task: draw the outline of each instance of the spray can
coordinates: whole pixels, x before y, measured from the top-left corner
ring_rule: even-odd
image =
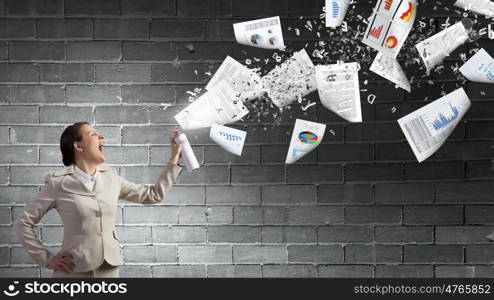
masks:
[[[185,142],[182,146],[182,160],[184,163],[188,172],[190,172],[200,167],[195,155],[190,144],[187,139],[186,135],[183,133],[181,133],[175,137],[175,142],[177,143],[181,143],[185,141]]]

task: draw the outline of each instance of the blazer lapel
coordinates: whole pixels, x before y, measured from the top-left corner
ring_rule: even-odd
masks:
[[[97,172],[96,176],[96,180],[94,188],[94,194],[97,194],[96,195],[102,191],[106,188],[108,188],[111,184],[111,176],[106,176],[108,175],[108,171],[111,171],[111,167],[104,165],[99,165],[97,168],[96,172]]]
[[[62,189],[70,193],[81,195],[90,196],[95,194],[87,190],[83,183],[75,176],[73,164],[55,173],[55,176],[60,176],[64,175],[61,184]]]

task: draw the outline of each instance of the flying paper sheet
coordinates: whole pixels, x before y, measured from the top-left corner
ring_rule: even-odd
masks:
[[[358,73],[360,67],[358,63],[343,63],[345,64],[323,65],[316,66],[316,75],[318,90],[321,102],[325,107],[339,115],[350,122],[362,122],[360,95]]]
[[[475,82],[490,83],[494,83],[494,60],[483,48],[472,57],[459,69],[462,74],[468,79]]]
[[[283,107],[299,99],[301,103],[301,98],[317,89],[317,85],[315,75],[315,68],[305,49],[303,49],[293,54],[293,56],[281,64],[277,66],[262,78],[264,88],[276,106]]]
[[[330,27],[334,28],[340,26],[344,19],[348,9],[351,0],[326,0],[325,3],[326,13],[325,11],[326,19],[325,17],[326,23],[326,27]]]
[[[410,93],[411,91],[411,86],[409,81],[405,73],[397,60],[382,53],[378,53],[371,66],[370,70],[375,73],[396,84],[400,88],[404,89]]]
[[[237,42],[244,45],[268,49],[281,49],[285,48],[282,32],[280,19],[279,16],[273,17],[255,20],[233,24],[235,37]]]
[[[216,124],[213,124],[210,131],[210,139],[220,146],[225,150],[235,155],[240,156],[242,152],[247,132],[244,131],[224,126]]]
[[[321,142],[325,132],[326,126],[325,124],[318,123],[297,119],[295,125],[292,135],[290,145],[286,159],[286,164],[290,164],[294,163],[301,158],[316,148]]]
[[[236,122],[248,114],[248,110],[243,104],[241,100],[236,96],[235,92],[227,82],[224,80],[219,82],[212,88],[176,115],[175,118],[184,130],[188,130],[200,128],[209,127],[213,124],[227,124]]]
[[[471,103],[463,88],[461,88],[431,103],[408,115],[398,120],[400,126],[418,161],[422,162],[438,150],[446,140],[470,107]]]
[[[218,84],[218,82],[225,80],[239,96],[242,100],[245,99],[254,98],[263,92],[262,87],[261,77],[252,70],[246,67],[228,55],[207,85],[205,90],[209,90]]]
[[[417,50],[425,65],[427,70],[427,75],[437,65],[441,64],[444,58],[450,55],[455,49],[469,39],[469,35],[462,21],[457,23],[421,42],[416,45]]]
[[[454,4],[454,6],[458,7],[475,12],[476,13],[484,15],[488,17],[494,17],[494,3],[489,0],[457,0]]]
[[[396,58],[408,35],[412,28],[416,16],[417,4],[417,0],[379,0],[370,21],[363,39],[363,43],[381,52],[391,56],[392,58]]]

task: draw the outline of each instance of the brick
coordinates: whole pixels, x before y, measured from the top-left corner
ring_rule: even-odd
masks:
[[[20,278],[35,278],[39,277],[39,267],[1,267],[0,270],[0,278],[9,278],[13,277]]]
[[[37,163],[37,146],[0,146],[0,163],[5,164],[20,164]]]
[[[402,142],[400,143],[381,143],[375,144],[375,154],[376,160],[383,161],[416,161],[416,158],[408,143]]]
[[[285,181],[284,175],[285,173],[284,167],[280,166],[264,166],[232,166],[231,169],[232,183],[263,183],[267,182],[272,183],[281,183]]]
[[[470,138],[479,139],[492,139],[494,136],[494,121],[472,121],[467,123],[466,128],[466,137],[472,139]]]
[[[206,211],[206,215],[208,224],[232,224],[233,222],[233,211],[231,207],[220,207],[214,206],[216,207],[208,207]]]
[[[124,42],[122,46],[122,56],[123,60],[128,61],[172,61],[177,58],[177,48],[175,43],[169,42]]]
[[[120,42],[104,41],[93,41],[89,42],[71,42],[67,44],[67,61],[81,61],[85,62],[94,61],[112,61],[117,62],[121,59]]]
[[[393,206],[350,206],[345,208],[345,222],[348,223],[362,224],[369,223],[392,224],[401,223],[401,207]]]
[[[37,194],[38,190],[36,187],[24,186],[0,186],[0,204],[13,204],[26,203]]]
[[[434,191],[432,183],[392,183],[388,184],[375,184],[375,202],[381,204],[409,204],[428,203],[432,203],[434,198]]]
[[[96,108],[95,112],[96,120],[96,124],[115,124],[128,123],[132,124],[147,123],[149,122],[148,110],[144,107],[130,106],[106,106],[101,106]]]
[[[0,144],[8,144],[9,142],[9,127],[7,126],[0,126]]]
[[[317,193],[317,198],[318,204],[368,204],[373,202],[374,197],[374,193],[373,189],[371,185],[363,184],[342,184],[344,185],[334,184],[329,185],[327,184],[322,184],[318,186]]]
[[[202,206],[183,206],[179,208],[179,224],[202,224],[206,223],[207,219],[207,212],[206,207]]]
[[[99,82],[150,82],[151,78],[150,76],[151,72],[151,65],[147,64],[96,64],[96,81]]]
[[[7,103],[9,100],[11,94],[10,89],[11,88],[7,85],[0,85],[0,103]]]
[[[119,238],[120,243],[146,243],[151,241],[151,227],[145,226],[137,226],[133,227],[127,226],[117,226],[118,240]]]
[[[413,180],[436,179],[460,179],[464,178],[464,169],[463,162],[459,161],[453,162],[424,162],[420,164],[414,163],[405,164],[405,180]]]
[[[179,63],[175,64],[169,63],[152,64],[151,74],[151,78],[153,83],[168,83],[172,82],[183,83],[202,83],[205,79],[204,74],[207,70],[207,65],[203,63],[190,63],[187,62],[183,63]]]
[[[121,143],[120,138],[121,140],[120,131],[120,126],[95,126],[95,128],[98,132],[104,136],[105,140],[105,145],[117,145]]]
[[[382,141],[399,140],[403,140],[403,134],[399,128],[398,124],[392,123],[388,124],[385,123],[381,124],[351,124],[345,126],[345,141]]]
[[[94,31],[95,39],[139,40],[145,39],[149,39],[149,21],[145,19],[98,19],[94,21]]]
[[[212,246],[209,245],[205,246],[178,246],[179,260],[180,263],[232,263],[232,253],[231,246]]]
[[[175,86],[169,85],[138,85],[135,84],[131,85],[126,85],[122,86],[122,98],[124,103],[162,103],[175,104],[176,94],[176,90]]]
[[[490,263],[494,260],[493,249],[493,245],[467,245],[466,248],[466,262],[469,263]]]
[[[152,232],[153,237],[152,238],[153,242],[162,243],[206,243],[206,231],[205,227],[199,226],[166,226],[168,227],[160,226],[154,226]]]
[[[152,266],[153,273],[153,277],[164,278],[202,278],[206,277],[206,270],[204,265],[165,265],[163,266]]]
[[[18,0],[6,0],[7,14],[12,15],[62,15],[62,0]]]
[[[242,150],[241,157],[230,153],[218,146],[205,146],[205,155],[206,163],[223,163],[242,164],[256,164],[260,163],[260,146],[244,146]]]
[[[129,265],[122,265],[124,266],[119,266],[119,276],[122,278],[150,278],[152,277],[152,273],[151,266]]]
[[[490,266],[475,266],[475,277],[481,278],[492,277],[494,272],[494,268]]]
[[[475,161],[470,161],[466,162],[465,171],[465,178],[468,179],[488,179],[492,178],[492,161],[490,160],[479,160]]]
[[[10,248],[8,247],[0,247],[0,265],[8,265],[10,262]]]
[[[148,164],[148,147],[116,147],[106,146],[104,151],[107,161],[113,164]]]
[[[10,178],[9,175],[9,169],[8,171],[7,167],[0,167],[0,184],[6,184],[8,183]],[[1,197],[0,199],[2,199]]]
[[[378,181],[399,180],[403,180],[403,174],[402,165],[398,163],[371,163],[367,164],[361,163],[352,163],[345,166],[345,180],[350,182],[353,181],[359,182],[364,181],[369,181],[373,182]]]
[[[376,265],[375,276],[377,278],[433,278],[433,266],[429,265]]]
[[[287,174],[287,183],[319,183],[334,182],[338,182],[342,180],[342,168],[337,165],[289,165],[286,172]]]
[[[235,41],[235,37],[233,29],[233,23],[236,23],[236,21],[230,20],[208,20],[206,23],[206,41]]]
[[[196,20],[172,20],[156,19],[151,21],[150,30],[150,34],[151,38],[156,39],[184,40],[205,40],[205,25],[204,21]]]
[[[288,14],[289,0],[277,1],[272,0],[262,1],[256,0],[249,3],[245,3],[237,0],[233,0],[232,8],[232,12],[233,16],[240,17],[247,17],[258,16],[258,17],[271,15],[272,13],[279,14],[285,16]],[[261,11],[255,8],[258,7],[264,7]]]
[[[162,164],[162,165],[167,163],[170,157],[171,153],[170,147],[168,146],[163,147],[161,146],[157,146],[155,147],[151,147],[150,151],[151,156],[150,163],[153,164]],[[192,147],[193,150],[197,160],[198,160],[199,164],[203,164],[204,163],[203,152],[203,147],[195,146]]]
[[[262,208],[263,212],[263,224],[286,224],[288,220],[288,212],[287,208],[283,207],[271,207],[267,206],[269,207],[264,207]]]
[[[34,166],[24,167],[18,166],[20,167],[11,167],[10,171],[11,177],[11,184],[30,184],[43,185],[45,182],[45,176],[59,168],[55,167],[42,167]],[[16,153],[19,155],[19,152]]]
[[[208,277],[213,278],[221,277],[222,278],[261,278],[261,265],[207,265],[207,273]]]
[[[30,103],[65,103],[65,87],[60,85],[13,85],[12,88],[12,96],[11,103],[21,103],[25,104]]]
[[[155,125],[162,125],[160,124],[169,125],[178,125],[178,122],[174,119],[175,115],[185,108],[184,106],[155,106],[149,108],[150,114],[150,122]]]
[[[207,186],[206,189],[206,203],[209,205],[223,205],[227,204],[238,205],[251,205],[260,203],[260,192],[258,187],[254,186]]]
[[[494,193],[494,187],[490,181],[466,181],[464,182],[445,182],[437,183],[435,187],[436,193],[436,202],[439,203],[479,203],[486,202],[490,203],[492,200],[492,196]],[[471,192],[475,190],[475,194]]]
[[[178,224],[178,207],[154,207],[150,206],[140,207],[128,206],[130,207],[124,207],[124,214],[123,216],[125,224],[150,223],[169,223]]]
[[[436,278],[470,278],[474,277],[475,271],[475,267],[469,266],[436,266],[435,270],[435,274]]]
[[[123,249],[124,256],[126,261],[130,262],[149,263],[162,263],[164,262],[169,263],[178,261],[177,254],[177,250],[176,246],[124,246]]]
[[[97,1],[99,0],[64,0],[64,13],[71,16],[78,15],[102,16],[120,15],[120,8],[119,1],[117,0]]]
[[[90,64],[41,64],[41,74],[40,81],[45,82],[94,82],[94,65]]]
[[[468,224],[494,224],[494,222],[491,217],[494,210],[494,207],[491,205],[474,205],[476,206],[470,205],[472,206],[466,206],[465,209],[465,223]]]
[[[63,131],[63,127],[33,126],[16,126],[11,128],[10,135],[12,145],[13,144],[24,144],[43,143],[47,143],[56,144],[60,142],[60,137]]]
[[[144,166],[125,166],[120,168],[120,176],[130,181],[138,183],[149,184],[154,184],[159,175],[163,168],[162,166],[158,167],[150,166],[142,167]]]
[[[0,111],[0,124],[32,124],[38,123],[38,112],[36,106],[2,106],[2,109]]]
[[[162,1],[156,0],[121,0],[121,9],[122,15],[153,16],[174,16],[176,11],[176,5],[175,1],[171,0],[166,0]]]
[[[266,244],[267,243],[313,243],[317,242],[316,228],[312,226],[262,226],[262,243]]]
[[[27,252],[23,247],[13,247],[12,246],[10,255],[11,259],[11,263],[15,265],[18,264],[33,265],[35,264]]]
[[[352,161],[369,161],[373,160],[373,148],[371,144],[332,144],[328,145],[320,145],[317,149],[317,162],[329,162]]]
[[[343,249],[341,246],[323,245],[288,245],[288,262],[301,262],[324,263],[338,263],[343,262]]]
[[[238,245],[240,246],[233,246],[233,262],[236,263],[287,263],[287,251],[286,246],[268,246],[264,245],[256,246]]]
[[[12,222],[11,212],[11,208],[9,207],[0,207],[0,224],[5,225],[10,225]]]
[[[0,39],[8,39],[12,40],[25,39],[31,39],[35,37],[35,25],[33,19],[0,19]]]
[[[181,42],[177,43],[178,57],[179,61],[196,61],[215,60],[222,61],[227,55],[231,55],[233,50],[232,43],[228,42],[213,42],[209,41],[205,42],[195,41],[191,42]]]
[[[9,46],[10,55],[10,59],[16,61],[56,61],[65,60],[65,45],[61,42],[12,42]]]
[[[68,85],[66,89],[68,103],[119,103],[120,91],[120,86],[102,85]]]
[[[494,231],[494,227],[490,226],[436,226],[436,231],[435,235],[436,239],[436,243],[447,244],[465,244],[484,243],[490,241],[485,237],[490,234]]]
[[[375,241],[381,243],[429,243],[433,241],[433,228],[430,226],[376,226],[375,229]]]
[[[452,141],[444,144],[434,155],[437,159],[446,159],[450,160],[457,159],[464,160],[486,158],[490,158],[492,154],[491,149],[490,149],[493,143],[490,141]]]
[[[343,222],[343,207],[334,207],[324,206],[318,207],[314,206],[312,207],[288,207],[288,224],[317,224],[319,225],[324,224],[337,224]]]
[[[62,40],[69,39],[73,40],[80,39],[88,40],[93,38],[93,25],[91,20],[73,19],[38,19],[36,22],[36,37],[39,39],[58,39]]]
[[[373,267],[364,265],[318,265],[318,278],[352,278],[373,277]]]
[[[404,261],[414,263],[446,263],[463,262],[463,247],[456,245],[404,245]]]
[[[370,226],[358,226],[344,225],[342,226],[335,225],[331,226],[319,226],[317,230],[318,242],[321,243],[364,243],[373,241],[373,228]]]
[[[401,245],[345,245],[345,262],[348,263],[400,263],[402,255],[401,252]]]
[[[9,63],[7,64],[0,64],[0,82],[39,82],[39,68],[37,65],[26,63]]]
[[[204,166],[192,173],[187,172],[183,172],[178,180],[179,183],[184,184],[224,184],[229,183],[229,169],[225,166],[214,166],[208,165],[210,166]]]
[[[82,107],[60,106],[44,106],[40,108],[40,123],[51,123],[49,124],[58,123],[71,124],[77,122],[85,121],[86,122],[93,123],[94,119],[93,114],[93,107]]]
[[[263,219],[262,207],[258,206],[237,206],[239,207],[234,207],[234,223],[237,224],[261,224]]]
[[[316,190],[315,186],[309,185],[272,185],[261,187],[262,197],[262,201],[264,205],[291,205],[316,204]]]
[[[260,242],[261,238],[260,233],[260,227],[242,226],[208,226],[208,242],[213,243],[253,243]]]
[[[424,224],[438,225],[445,224],[463,224],[463,211],[462,207],[458,206],[438,206],[408,206],[404,208],[404,220],[405,224],[415,224],[419,225]]]
[[[317,269],[315,265],[263,265],[262,270],[264,278],[313,278],[317,277]]]

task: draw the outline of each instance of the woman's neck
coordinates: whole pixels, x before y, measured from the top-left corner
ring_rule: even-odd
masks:
[[[90,163],[83,161],[77,160],[75,163],[76,166],[82,171],[90,176],[92,176],[95,174],[97,165],[98,164]]]

